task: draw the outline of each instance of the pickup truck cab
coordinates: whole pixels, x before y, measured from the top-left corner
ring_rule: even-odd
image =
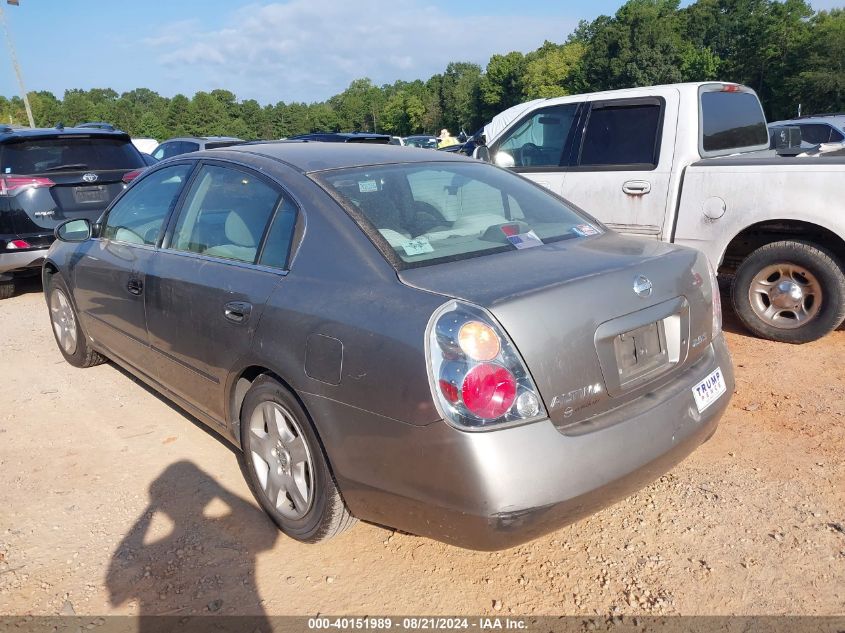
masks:
[[[517,172],[589,211],[611,228],[623,233],[692,246],[702,250],[720,273],[732,276],[732,301],[739,318],[756,335],[778,341],[801,343],[818,339],[842,324],[845,315],[845,198],[840,194],[845,168],[845,157],[793,158],[771,155],[765,116],[756,93],[748,87],[723,81],[646,87],[536,100],[504,111],[484,127],[486,147],[474,154]]]

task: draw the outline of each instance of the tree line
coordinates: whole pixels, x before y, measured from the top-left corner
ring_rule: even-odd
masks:
[[[263,105],[252,99],[242,100],[225,88],[168,98],[144,87],[119,94],[112,89],[66,90],[61,99],[46,90],[28,93],[37,126],[52,126],[61,121],[68,126],[85,121],[107,121],[137,137],[166,138],[185,135],[230,135],[247,139],[280,138],[313,131],[373,131],[399,135],[436,132],[442,127],[471,133],[507,107],[529,99],[656,84],[719,79],[743,83],[757,90],[770,121],[795,116],[800,103],[804,113],[845,112],[845,10],[814,11],[807,0],[699,0],[682,9],[678,0],[629,0],[612,16],[601,16],[590,22],[584,21],[560,43],[547,41],[535,51],[492,55],[486,66],[455,61],[426,81],[399,81],[377,87],[369,78],[354,79],[346,90],[320,103],[280,102]],[[0,122],[26,123],[22,99],[0,97]]]

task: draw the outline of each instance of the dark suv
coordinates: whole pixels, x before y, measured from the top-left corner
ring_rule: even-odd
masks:
[[[90,128],[67,128],[31,129],[0,126],[0,300],[13,294],[16,277],[37,273],[47,249],[52,242],[54,228],[66,219],[83,218],[95,221],[126,184],[145,167],[145,162],[127,134],[121,131]]]

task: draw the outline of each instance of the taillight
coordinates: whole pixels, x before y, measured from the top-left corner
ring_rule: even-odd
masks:
[[[47,188],[54,186],[54,182],[48,178],[40,177],[6,176],[0,177],[0,195],[5,196],[12,196],[26,190],[44,187]]]
[[[128,172],[122,176],[122,181],[127,184],[128,184],[140,175],[144,171],[143,167],[142,169],[138,169]]]
[[[712,336],[714,337],[722,330],[722,311],[721,298],[717,274],[715,268],[708,260],[708,269],[710,278],[712,297]]]
[[[483,309],[457,301],[451,301],[440,308],[432,317],[427,334],[428,367],[432,392],[439,411],[445,420],[457,427],[474,430],[499,425],[526,422],[545,416],[545,412],[535,385],[521,357],[504,331],[490,314]]]
[[[26,240],[17,240],[13,240],[7,243],[6,248],[8,250],[27,249],[32,247]]]
[[[740,86],[736,84],[728,84],[723,86],[722,91],[723,92],[733,93],[737,93],[740,92]]]

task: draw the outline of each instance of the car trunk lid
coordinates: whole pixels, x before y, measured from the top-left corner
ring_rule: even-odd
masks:
[[[658,242],[626,238],[613,233],[590,238],[565,240],[533,248],[400,271],[399,278],[410,286],[466,301],[488,309],[508,333],[530,371],[554,424],[566,428],[618,407],[656,389],[702,356],[712,335],[712,301],[706,261],[698,252]]]

